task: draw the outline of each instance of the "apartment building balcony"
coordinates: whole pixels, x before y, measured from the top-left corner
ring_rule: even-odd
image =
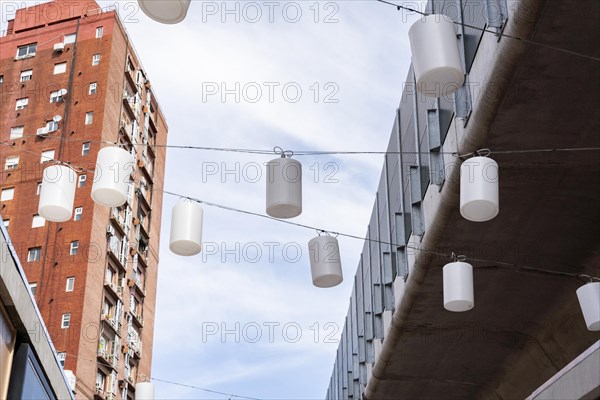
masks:
[[[143,284],[139,278],[134,273],[134,277],[127,280],[128,286],[130,289],[130,291],[134,291],[140,295],[141,297],[145,297],[146,295],[146,291],[143,286]]]
[[[124,92],[123,97],[123,102],[124,108],[130,117],[132,119],[138,120],[137,119],[137,104],[135,104],[135,98],[134,96],[130,96],[127,92]]]
[[[143,318],[141,310],[137,310],[133,308],[129,311],[133,318],[132,319],[133,321],[139,328],[143,328],[144,324]]]
[[[123,300],[123,295],[124,293],[123,286],[109,280],[105,279],[104,283],[104,287],[106,288],[108,292],[117,297],[118,299]]]
[[[111,328],[113,332],[119,336],[120,336],[121,322],[117,320],[117,319],[114,315],[110,314],[103,314],[101,317],[101,321]]]

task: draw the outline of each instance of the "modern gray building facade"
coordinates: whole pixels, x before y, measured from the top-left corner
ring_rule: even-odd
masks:
[[[597,1],[539,0],[441,0],[428,2],[427,12],[442,13],[454,18],[466,75],[466,84],[450,98],[430,98],[417,93],[412,68],[408,74],[393,125],[377,192],[326,399],[376,399],[526,398],[599,340],[598,333],[587,331],[574,291],[586,282],[579,275],[600,276],[600,179],[600,158],[597,149],[600,145],[599,69],[600,45],[589,38],[596,35],[600,5]],[[491,221],[475,223],[462,218],[459,211],[459,173],[462,155],[488,147],[499,164],[500,214]],[[474,267],[475,309],[454,314],[443,308],[442,269],[453,253],[465,255]],[[592,373],[585,387],[600,388],[600,370],[595,379]]]

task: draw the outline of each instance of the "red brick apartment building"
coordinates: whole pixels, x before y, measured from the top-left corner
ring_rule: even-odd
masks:
[[[21,261],[52,339],[66,370],[72,371],[76,378],[76,398],[131,399],[135,398],[135,383],[149,377],[151,369],[162,196],[155,188],[162,188],[164,178],[165,150],[168,129],[149,80],[116,13],[102,11],[95,1],[56,0],[18,10],[0,39],[0,213]],[[94,204],[90,195],[96,156],[106,142],[119,143],[134,154],[137,164],[126,205],[113,209]],[[66,223],[50,223],[37,215],[39,187],[43,169],[56,160],[89,169],[79,172],[73,217]]]

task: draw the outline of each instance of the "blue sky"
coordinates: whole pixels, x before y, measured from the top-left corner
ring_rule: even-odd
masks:
[[[185,21],[175,26],[162,25],[146,18],[134,2],[99,1],[103,7],[113,5],[118,9],[152,83],[170,127],[168,144],[239,148],[315,150],[385,151],[411,57],[407,33],[414,16],[371,0],[326,2],[209,2],[193,1]],[[204,254],[184,259],[168,252],[171,207],[178,199],[165,195],[163,213],[152,377],[224,392],[260,398],[289,399],[316,399],[325,397],[350,296],[352,284],[363,242],[340,237],[341,256],[345,281],[333,289],[316,289],[311,283],[307,244],[316,232],[206,206],[204,212]],[[366,232],[383,161],[383,155],[297,157],[304,166],[303,212],[294,222],[361,236]],[[260,213],[265,213],[265,163],[275,156],[168,149],[165,189],[193,197]],[[188,399],[228,399],[224,396],[155,381],[157,398]],[[222,88],[230,91],[224,98]]]

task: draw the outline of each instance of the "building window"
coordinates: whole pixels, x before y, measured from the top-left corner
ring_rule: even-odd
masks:
[[[16,102],[16,106],[15,110],[19,110],[27,108],[28,104],[28,99],[27,97],[25,98],[17,99]]]
[[[58,63],[54,65],[54,74],[61,74],[66,72],[67,63],[65,62],[61,62],[63,63]]]
[[[39,196],[41,191],[42,183],[40,182],[39,184],[38,182],[36,194]]]
[[[34,297],[36,294],[37,287],[37,283],[33,282],[35,283],[30,283],[29,286],[31,292]]]
[[[53,132],[58,131],[59,127],[59,126],[58,122],[52,120],[52,121],[47,122],[46,127],[47,131],[49,132]]]
[[[86,185],[87,177],[85,174],[84,175],[80,175],[78,178],[78,187],[82,187]]]
[[[35,262],[40,261],[42,249],[41,247],[35,247],[33,248],[29,248],[28,251],[27,261],[30,262]]]
[[[6,189],[2,189],[0,196],[0,201],[8,201],[13,199],[14,197],[14,188],[4,188]]]
[[[4,220],[3,219],[3,223],[6,229],[7,228],[8,228],[10,224],[10,220],[8,219]]]
[[[68,277],[66,281],[66,292],[72,292],[74,289],[75,277]]]
[[[64,352],[61,352],[57,353],[57,358],[61,366],[64,368],[66,359],[66,353]]]
[[[4,81],[4,76],[2,75],[0,75],[0,83],[1,85]]]
[[[95,82],[91,83],[90,82],[89,89],[89,95],[93,95],[96,94],[97,90],[97,83]]]
[[[70,44],[75,42],[76,41],[77,35],[74,33],[70,34],[65,35],[63,43],[66,44]]]
[[[85,124],[87,125],[92,124],[93,120],[93,112],[87,112],[85,118]]]
[[[41,155],[40,163],[44,163],[49,162],[54,160],[55,154],[55,150],[46,150],[48,151],[43,151]]]
[[[96,66],[100,64],[101,56],[100,54],[94,54],[92,60],[92,66]]]
[[[50,95],[50,103],[55,103],[64,101],[63,100],[63,94],[62,90],[58,90],[56,91],[52,91]]]
[[[70,244],[70,255],[73,256],[77,254],[78,252],[79,245],[79,241],[72,241]]]
[[[85,156],[89,154],[90,146],[90,142],[86,142],[82,144],[82,156]]]
[[[20,77],[20,82],[23,82],[28,81],[32,79],[33,70],[31,69],[23,71],[22,70]]]
[[[14,156],[10,157],[7,157],[5,163],[5,170],[12,170],[18,168],[19,162],[19,156]]]
[[[36,215],[33,216],[32,223],[32,228],[36,228],[45,226],[45,224],[46,220],[42,217],[41,216],[36,214]]]
[[[103,35],[103,27],[101,26],[96,28],[96,38],[101,38]]]
[[[10,131],[10,138],[11,140],[16,139],[23,137],[24,130],[24,126],[15,126],[17,127],[12,127]]]
[[[61,326],[62,329],[65,329],[70,327],[71,318],[71,314],[70,313],[66,313],[62,315]]]
[[[22,58],[35,56],[37,47],[37,43],[33,43],[18,47],[16,57],[18,58]]]
[[[74,221],[79,221],[82,219],[83,207],[76,207],[74,211]]]

